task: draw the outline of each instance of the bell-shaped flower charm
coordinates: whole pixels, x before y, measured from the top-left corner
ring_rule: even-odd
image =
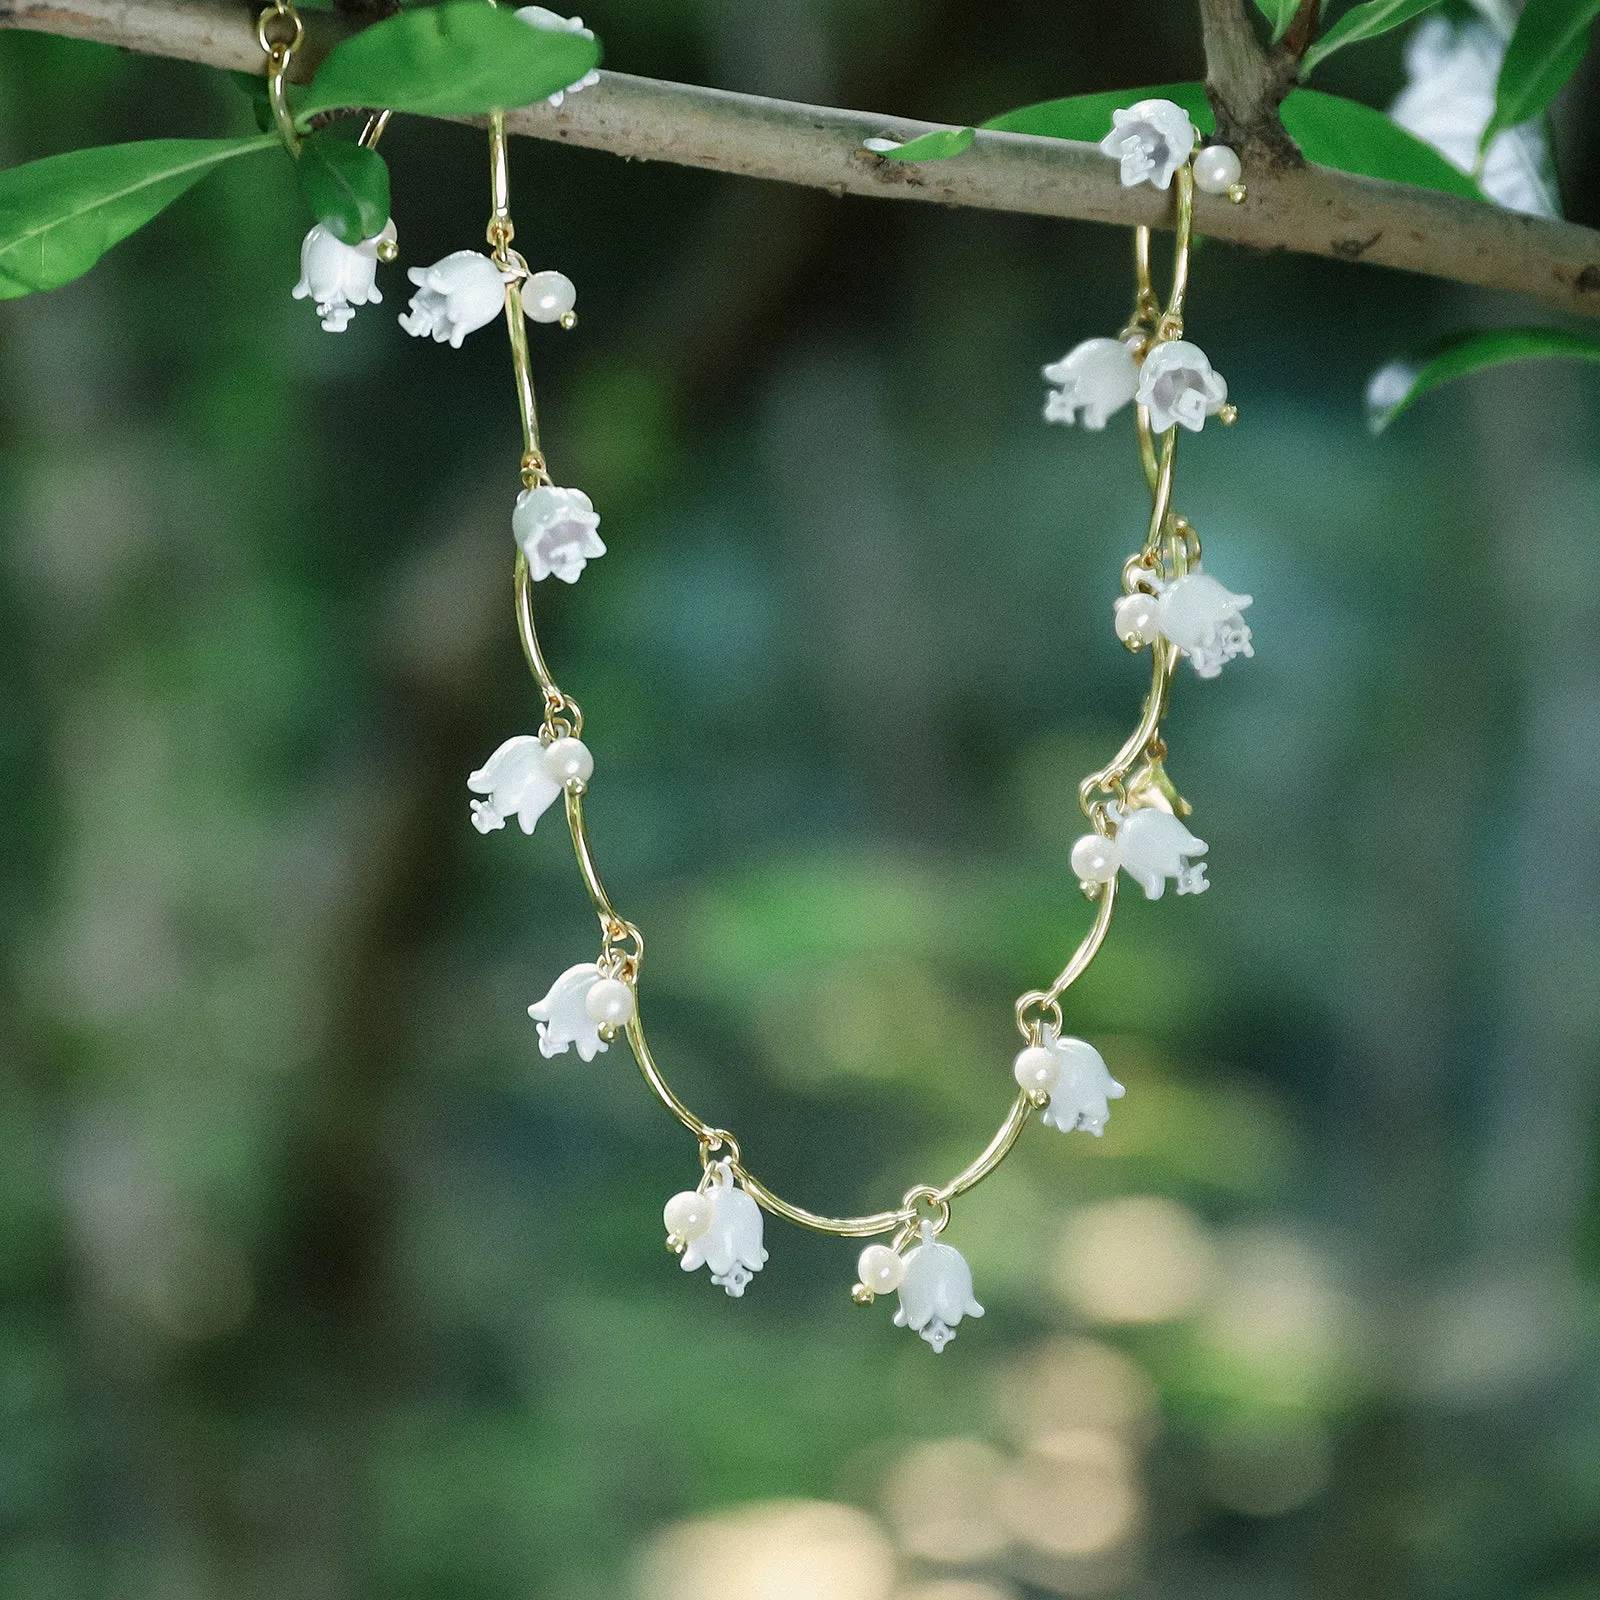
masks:
[[[312,298],[324,331],[341,332],[346,329],[359,305],[381,303],[382,297],[375,283],[379,246],[393,243],[398,235],[391,220],[380,233],[353,246],[340,241],[320,222],[307,232],[301,248],[301,276],[291,293],[295,299]]]
[[[955,1336],[955,1329],[964,1316],[982,1317],[984,1309],[974,1298],[971,1271],[961,1252],[936,1242],[932,1223],[924,1222],[920,1229],[921,1243],[904,1256],[904,1274],[899,1287],[899,1307],[893,1319],[895,1326],[910,1326],[939,1354]]]
[[[1148,408],[1151,430],[1160,435],[1176,425],[1199,433],[1207,416],[1221,412],[1227,401],[1227,386],[1199,346],[1183,339],[1157,343],[1147,355],[1140,369],[1136,401]]]
[[[1115,844],[1121,868],[1140,885],[1149,900],[1162,898],[1168,877],[1175,881],[1177,894],[1202,893],[1209,887],[1205,876],[1206,864],[1193,859],[1206,853],[1208,845],[1194,835],[1177,816],[1156,807],[1142,807],[1116,818]]]
[[[545,745],[535,736],[515,736],[502,744],[480,768],[469,775],[468,789],[489,798],[471,802],[473,825],[483,834],[503,828],[506,817],[516,813],[523,832],[529,834],[569,781],[587,782],[593,771],[593,758],[585,745],[575,738],[564,737]]]
[[[1123,813],[1116,805],[1106,808],[1116,833],[1111,837],[1088,833],[1074,844],[1071,864],[1086,892],[1114,878],[1119,868],[1127,872],[1152,900],[1162,898],[1168,877],[1176,881],[1178,894],[1203,893],[1208,887],[1205,863],[1193,860],[1207,852],[1208,844],[1194,836],[1177,816],[1157,805],[1144,805]]]
[[[1059,386],[1048,395],[1044,409],[1045,420],[1073,424],[1082,411],[1082,426],[1091,431],[1103,431],[1109,416],[1133,399],[1139,385],[1139,367],[1129,347],[1115,338],[1093,338],[1080,343],[1062,359],[1041,369],[1046,382]]]
[[[763,1244],[763,1219],[757,1202],[734,1182],[731,1165],[726,1161],[713,1165],[710,1185],[702,1192],[711,1207],[710,1223],[697,1236],[687,1240],[680,1266],[686,1272],[707,1264],[712,1282],[724,1288],[729,1297],[741,1297],[752,1277],[766,1262],[769,1256]]]
[[[1141,101],[1128,108],[1112,111],[1113,129],[1098,145],[1103,153],[1120,162],[1120,182],[1125,187],[1147,182],[1160,189],[1168,189],[1175,171],[1187,161],[1195,145],[1197,134],[1187,113],[1175,103],[1160,98]]]
[[[417,287],[407,313],[398,318],[402,329],[416,337],[430,337],[459,349],[467,335],[495,319],[505,305],[505,283],[515,280],[517,273],[499,268],[489,257],[471,250],[461,250],[428,267],[408,269],[408,277]]]
[[[600,1033],[602,1023],[592,1013],[589,1003],[590,993],[597,985],[609,982],[595,963],[581,963],[568,969],[560,975],[544,998],[529,1007],[527,1012],[536,1022],[541,1055],[549,1060],[575,1044],[580,1058],[586,1063],[609,1048]]]
[[[543,486],[522,491],[513,512],[513,534],[528,561],[531,575],[535,582],[553,576],[568,584],[576,583],[588,560],[604,555],[607,549],[597,533],[599,518],[589,497],[580,490]]]
[[[1111,1076],[1099,1052],[1089,1042],[1072,1037],[1062,1038],[1051,1025],[1045,1025],[1040,1043],[1021,1051],[1013,1068],[1019,1085],[1030,1092],[1036,1104],[1044,1097],[1040,1121],[1065,1131],[1082,1130],[1101,1137],[1110,1114],[1108,1101],[1122,1097],[1126,1089]]]
[[[1252,657],[1251,632],[1241,614],[1252,602],[1252,596],[1233,594],[1208,573],[1194,571],[1161,586],[1158,607],[1160,630],[1189,660],[1200,678],[1215,678],[1224,664],[1237,656]]]
[[[584,26],[581,17],[566,18],[542,6],[531,5],[519,8],[514,14],[518,20],[546,31],[574,33],[591,40],[594,36],[593,30]],[[599,83],[601,74],[596,70],[591,70],[579,80],[548,96],[548,104],[559,109],[567,94],[574,94]]]

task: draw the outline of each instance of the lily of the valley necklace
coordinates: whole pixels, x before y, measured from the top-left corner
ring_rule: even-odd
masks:
[[[544,656],[534,619],[534,585],[552,577],[570,585],[604,549],[593,504],[583,492],[554,484],[540,447],[524,317],[572,324],[575,291],[560,273],[533,273],[514,250],[503,117],[491,118],[489,255],[464,250],[410,276],[418,288],[402,326],[453,345],[504,311],[523,431],[522,488],[513,509],[515,613],[524,655],[545,701],[540,730],[508,739],[469,779],[472,824],[488,835],[514,816],[526,834],[559,799],[601,934],[596,956],[569,967],[529,1009],[544,1058],[575,1052],[587,1063],[624,1037],[648,1086],[699,1143],[699,1184],[667,1199],[663,1214],[668,1243],[687,1272],[707,1267],[712,1282],[738,1298],[767,1263],[763,1211],[827,1235],[875,1240],[860,1252],[852,1297],[861,1304],[898,1292],[896,1318],[941,1352],[964,1319],[983,1315],[965,1258],[941,1240],[955,1201],[997,1168],[1036,1111],[1046,1126],[1100,1136],[1123,1089],[1092,1044],[1064,1034],[1060,999],[1087,967],[1108,933],[1121,872],[1157,900],[1171,880],[1179,896],[1205,891],[1205,844],[1180,820],[1191,811],[1165,774],[1161,724],[1180,657],[1204,679],[1252,647],[1241,613],[1251,603],[1201,571],[1199,536],[1171,507],[1179,427],[1198,433],[1210,415],[1233,421],[1225,384],[1198,347],[1182,338],[1194,187],[1243,199],[1237,157],[1222,145],[1201,148],[1186,112],[1159,99],[1118,111],[1102,150],[1119,161],[1121,182],[1176,189],[1174,286],[1164,307],[1151,285],[1149,229],[1136,232],[1137,293],[1133,316],[1116,338],[1090,338],[1043,372],[1054,387],[1044,409],[1048,420],[1102,429],[1110,414],[1134,402],[1139,452],[1153,504],[1146,539],[1125,564],[1112,622],[1127,648],[1152,652],[1152,678],[1138,724],[1109,763],[1083,780],[1078,797],[1091,828],[1072,849],[1071,866],[1095,912],[1089,932],[1049,987],[1021,994],[1013,1009],[1024,1046],[1013,1062],[1016,1096],[989,1143],[954,1178],[910,1187],[893,1208],[855,1218],[821,1215],[779,1197],[755,1176],[732,1132],[703,1121],[675,1093],[652,1055],[639,1005],[645,945],[639,929],[619,913],[601,877],[585,820],[585,797],[595,772],[578,705],[559,685]],[[347,320],[338,296],[327,297],[308,266],[306,287],[324,317]],[[544,13],[527,19],[537,26],[579,26]],[[363,257],[356,290],[375,300]]]

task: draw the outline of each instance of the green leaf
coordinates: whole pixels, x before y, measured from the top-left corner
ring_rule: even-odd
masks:
[[[1497,84],[1495,110],[1484,132],[1482,149],[1501,131],[1533,118],[1545,110],[1581,63],[1586,52],[1590,26],[1600,13],[1600,0],[1529,0],[1519,18],[1502,63]]]
[[[981,124],[983,129],[1028,134],[1097,143],[1112,130],[1112,113],[1147,98],[1167,99],[1180,106],[1203,135],[1215,132],[1214,115],[1201,83],[1180,83],[1152,87],[1092,93],[1043,102],[1006,112]]]
[[[1369,428],[1378,434],[1424,394],[1448,382],[1486,368],[1522,360],[1564,358],[1600,363],[1600,341],[1559,330],[1535,327],[1457,336],[1416,356],[1397,358],[1378,370],[1369,381],[1366,399]]]
[[[215,140],[160,140],[84,149],[35,161],[0,172],[0,299],[58,287],[88,271],[108,249],[138,229],[223,162],[278,144],[273,136]]]
[[[1380,112],[1354,101],[1308,89],[1295,89],[1281,105],[1282,121],[1309,161],[1358,174],[1437,189],[1475,199],[1483,199],[1474,181]],[[1041,103],[1004,113],[981,125],[988,129],[1097,142],[1111,129],[1113,111],[1150,97],[1171,100],[1185,110],[1203,136],[1214,132],[1215,120],[1201,83],[1187,83],[1096,93]]]
[[[945,159],[959,155],[970,147],[975,137],[975,130],[969,127],[961,129],[940,129],[918,137],[896,148],[877,152],[883,159],[898,161],[917,161]]]
[[[1310,162],[1356,174],[1433,189],[1481,201],[1483,197],[1474,180],[1451,165],[1439,153],[1390,120],[1385,114],[1355,101],[1309,89],[1296,89],[1287,96],[1280,110],[1282,122]]]
[[[317,220],[342,242],[352,245],[380,234],[390,217],[390,182],[387,166],[378,152],[327,131],[304,139],[295,171],[300,192]]]
[[[1350,9],[1319,39],[1308,49],[1302,63],[1302,77],[1329,55],[1348,45],[1366,41],[1398,27],[1440,4],[1442,0],[1366,0]]]
[[[598,42],[578,34],[550,31],[519,21],[513,13],[475,0],[456,1],[402,13],[363,30],[340,43],[323,62],[297,115],[303,118],[334,109],[380,107],[433,116],[466,116],[529,105],[580,80],[599,60]]]
[[[1298,0],[1255,0],[1257,7],[1272,25],[1272,42],[1277,42],[1287,29],[1298,8]]]

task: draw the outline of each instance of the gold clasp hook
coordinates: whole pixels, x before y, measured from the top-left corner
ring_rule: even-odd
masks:
[[[255,32],[258,42],[268,59],[267,83],[269,102],[278,130],[286,148],[292,156],[299,157],[300,141],[287,100],[285,82],[291,59],[304,39],[304,22],[290,0],[275,0],[258,15]]]

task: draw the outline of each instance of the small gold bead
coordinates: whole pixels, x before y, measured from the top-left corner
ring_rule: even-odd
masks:
[[[681,1256],[687,1248],[687,1242],[677,1235],[668,1235],[666,1241],[666,1248],[668,1252],[676,1256]]]
[[[1229,200],[1236,205],[1244,203],[1247,197],[1247,187],[1241,183],[1231,185],[1227,192]]]
[[[851,1290],[852,1300],[858,1305],[870,1305],[875,1299],[874,1293],[864,1284],[858,1282]]]
[[[386,264],[391,264],[398,259],[399,249],[397,241],[393,239],[383,238],[376,247],[376,253],[378,260]]]
[[[562,328],[569,331],[577,326],[577,313],[573,310],[569,310],[560,317],[559,323]]]
[[[1217,413],[1218,419],[1224,426],[1231,426],[1237,421],[1239,413],[1236,405],[1230,403],[1222,406]]]
[[[1028,1101],[1035,1109],[1042,1110],[1048,1107],[1050,1103],[1050,1095],[1047,1090],[1035,1089],[1028,1092]]]

